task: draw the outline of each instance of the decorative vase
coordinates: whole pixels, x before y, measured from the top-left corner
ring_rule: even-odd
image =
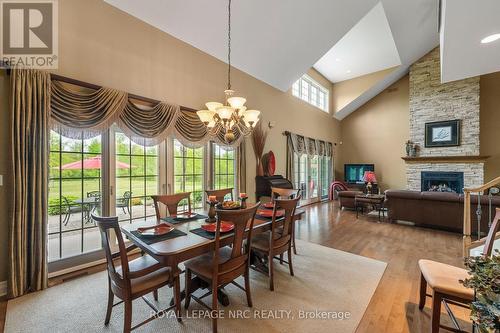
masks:
[[[406,143],[406,156],[409,157],[411,153],[412,149],[412,143],[409,139]]]
[[[411,157],[417,157],[418,147],[416,144],[412,146],[411,149]]]

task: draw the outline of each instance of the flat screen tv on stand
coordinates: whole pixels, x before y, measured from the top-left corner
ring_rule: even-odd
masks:
[[[345,164],[344,167],[344,179],[346,183],[351,184],[364,184],[363,178],[365,171],[375,171],[374,164]]]

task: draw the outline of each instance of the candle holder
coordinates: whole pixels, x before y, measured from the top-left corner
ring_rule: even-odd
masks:
[[[241,209],[246,209],[247,207],[246,200],[249,198],[247,197],[240,197],[241,204],[240,205]]]
[[[218,203],[218,201],[207,201],[207,204],[209,204],[208,218],[205,221],[209,223],[213,223],[216,222],[216,216],[215,207]]]

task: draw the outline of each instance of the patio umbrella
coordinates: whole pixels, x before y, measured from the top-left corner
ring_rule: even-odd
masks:
[[[61,170],[69,170],[90,169],[99,169],[98,183],[99,181],[99,191],[100,189],[100,170],[102,166],[102,162],[101,155],[98,155],[91,158],[86,159],[65,164],[61,166]],[[124,162],[116,161],[116,167],[120,169],[128,169],[134,167]]]
[[[65,164],[61,166],[62,171],[63,170],[70,170],[81,169],[83,166],[83,169],[101,169],[102,165],[101,155],[97,155],[97,156],[78,161]],[[123,162],[117,161],[116,162],[116,167],[122,169],[127,169],[132,167],[128,164]]]

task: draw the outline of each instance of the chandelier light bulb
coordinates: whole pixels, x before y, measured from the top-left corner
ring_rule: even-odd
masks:
[[[246,110],[243,114],[243,119],[247,127],[254,127],[257,123],[259,120],[260,111],[256,110]]]
[[[222,107],[223,105],[222,103],[216,102],[208,102],[205,104],[208,109],[209,110],[215,112],[216,112],[217,108]]]
[[[213,121],[214,116],[216,113],[215,111],[205,110],[200,110],[196,112],[201,121],[206,125]]]
[[[235,110],[234,108],[227,106],[224,106],[217,108],[216,111],[219,116],[222,120],[226,121],[230,119]]]
[[[238,109],[242,108],[246,102],[246,99],[242,97],[231,97],[227,99],[227,101],[232,108]]]

